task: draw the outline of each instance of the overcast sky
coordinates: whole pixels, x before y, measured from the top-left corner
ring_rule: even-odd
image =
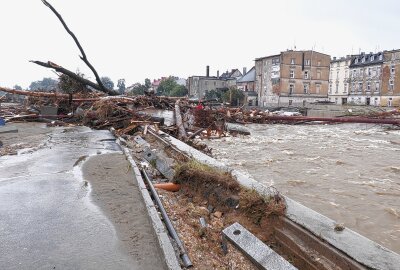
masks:
[[[186,0],[145,0],[141,1],[125,0],[48,0],[60,12],[71,29],[79,39],[89,59],[96,68],[100,76],[108,76],[115,82],[121,78],[126,78],[127,85],[164,76],[173,75],[185,78],[192,75],[205,75],[206,65],[210,65],[211,75],[216,75],[217,70],[223,71],[234,68],[253,67],[255,58],[275,54],[287,49],[311,49],[314,45],[316,50],[334,56],[342,56],[353,53],[400,48],[400,36],[397,29],[400,24],[400,0],[382,0],[378,2],[367,0],[277,0],[273,1],[263,0],[204,0],[200,1]],[[92,79],[94,77],[79,58],[79,51],[54,14],[39,0],[14,0],[1,2],[0,29],[0,86],[12,87],[15,83],[27,88],[32,81],[40,80],[44,77],[57,77],[52,71],[28,62],[30,60],[52,61],[66,68],[74,71],[78,69]]]

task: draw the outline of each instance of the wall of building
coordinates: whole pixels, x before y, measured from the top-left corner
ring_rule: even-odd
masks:
[[[347,101],[349,93],[349,74],[350,70],[349,66],[352,58],[348,57],[346,58],[342,58],[337,60],[333,60],[330,65],[330,72],[328,89],[328,93],[329,101],[334,102],[337,104],[343,104],[343,101]]]
[[[256,60],[256,84],[255,89],[258,94],[259,106],[268,106],[271,104],[277,104],[280,91],[280,54],[272,56]]]
[[[188,80],[187,86],[189,90],[189,95],[196,98],[203,98],[205,94],[207,91],[216,90],[216,89],[229,87],[233,85],[236,85],[236,80],[230,80],[226,81],[226,80],[219,79],[216,77],[212,77],[192,76],[194,77],[189,77]]]
[[[381,101],[380,106],[400,106],[400,50],[392,51],[384,52],[384,58],[385,60],[382,66],[382,78]]]

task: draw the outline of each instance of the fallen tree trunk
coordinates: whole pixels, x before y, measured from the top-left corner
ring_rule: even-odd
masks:
[[[1,87],[0,86],[0,91],[2,91],[8,93],[26,96],[41,97],[56,98],[60,98],[64,99],[65,98],[69,98],[69,95],[67,94],[54,93],[46,92],[38,92],[22,90],[18,90]]]
[[[180,112],[180,105],[179,107],[180,100],[177,100],[175,104],[175,112],[176,126],[178,127],[179,135],[179,139],[186,141],[187,140],[187,136],[186,131],[183,125],[182,116]]]
[[[50,61],[46,62],[36,61],[31,60],[30,62],[31,62],[44,67],[53,69],[56,71],[66,75],[75,80],[83,84],[91,87],[95,89],[106,93],[110,95],[118,95],[120,94],[116,91],[105,88],[104,90],[102,87],[95,83],[79,76],[75,73],[56,64]]]
[[[300,121],[309,122],[313,122],[318,121],[322,122],[341,123],[366,123],[385,124],[400,125],[400,118],[377,118],[355,117],[332,117],[328,118],[320,117],[316,117],[294,116],[266,116],[265,119],[271,121],[297,122],[302,122]]]

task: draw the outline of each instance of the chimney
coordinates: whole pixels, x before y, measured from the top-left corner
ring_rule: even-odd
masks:
[[[245,67],[243,67],[243,77],[247,72],[247,68]]]
[[[206,77],[209,77],[209,74],[210,68],[207,64],[206,69]]]
[[[219,70],[217,70],[217,77],[219,80],[220,75],[219,77]]]

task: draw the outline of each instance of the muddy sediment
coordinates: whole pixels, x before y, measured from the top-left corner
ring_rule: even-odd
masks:
[[[116,153],[112,154],[99,155],[92,157],[85,161],[83,165],[84,179],[90,183],[91,191],[91,197],[94,203],[99,206],[114,225],[117,232],[118,237],[123,244],[122,249],[127,251],[134,261],[137,266],[132,269],[165,269],[162,256],[158,242],[155,236],[147,215],[147,211],[138,188],[136,181],[133,177],[132,169],[123,154]]]

